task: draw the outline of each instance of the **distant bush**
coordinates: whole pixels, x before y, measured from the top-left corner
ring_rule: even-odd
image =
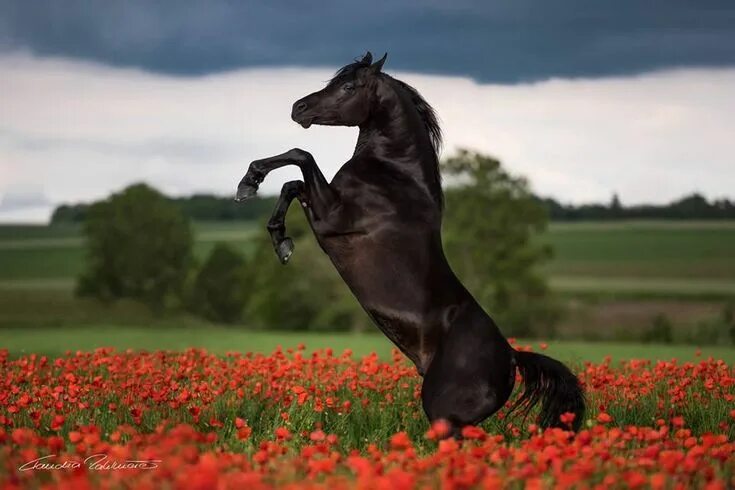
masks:
[[[673,342],[673,326],[671,320],[664,314],[658,314],[653,318],[652,325],[642,333],[641,339],[643,342],[652,343],[664,343],[668,344]]]
[[[647,329],[640,330],[632,329],[627,325],[624,326],[618,326],[612,329],[612,335],[600,335],[596,340],[600,340],[604,341],[608,340],[612,340],[616,342],[636,342],[634,343],[644,342],[643,338],[649,333]],[[589,335],[583,335],[584,340],[592,340]]]
[[[722,345],[735,344],[735,305],[731,302],[724,305],[721,315],[714,319],[702,321],[686,332],[682,339],[684,343],[703,345],[712,345],[717,344]]]
[[[730,301],[732,302],[727,303],[723,309],[723,314],[722,316],[726,331],[731,344],[735,344],[735,301]]]
[[[164,307],[168,301],[179,298],[192,261],[192,234],[189,223],[177,207],[173,205],[160,193],[143,183],[131,186],[103,201],[96,203],[89,208],[83,230],[86,237],[87,252],[87,268],[78,279],[77,293],[82,296],[90,296],[105,300],[120,298],[133,298],[144,302],[156,310]]]
[[[83,223],[86,219],[90,206],[89,204],[76,203],[78,204],[63,204],[55,208],[52,214],[50,221],[52,225],[58,224],[77,223]]]
[[[243,256],[231,247],[223,243],[219,243],[214,246],[205,262],[197,272],[188,302],[189,308],[195,313],[215,322],[228,323],[234,323],[241,320],[248,294],[248,273]]]

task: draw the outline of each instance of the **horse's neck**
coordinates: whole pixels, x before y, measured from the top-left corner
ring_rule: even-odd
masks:
[[[388,100],[381,100],[380,108],[365,124],[361,126],[355,149],[355,155],[369,154],[384,161],[392,163],[406,171],[425,170],[436,163],[436,157],[426,128],[415,107],[408,97],[401,93],[395,87],[386,87],[384,96]]]

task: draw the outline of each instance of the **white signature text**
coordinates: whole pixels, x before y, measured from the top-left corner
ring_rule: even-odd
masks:
[[[51,460],[57,455],[47,455],[28,462],[19,467],[19,471],[40,470],[59,470],[76,469],[85,466],[90,470],[101,471],[133,469],[156,469],[161,460],[125,460],[121,461],[109,459],[107,455],[103,454],[96,454],[87,457],[82,461],[55,461]]]

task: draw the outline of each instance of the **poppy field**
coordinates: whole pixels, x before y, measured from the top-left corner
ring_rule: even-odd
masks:
[[[70,352],[55,358],[32,354],[14,358],[0,350],[0,488],[165,488],[180,489],[239,488],[617,488],[732,488],[735,484],[735,368],[724,361],[699,356],[692,362],[634,360],[573,365],[587,393],[588,410],[580,432],[536,427],[533,412],[526,417],[502,411],[479,427],[465,427],[462,440],[444,439],[447,428],[441,421],[429,427],[420,405],[420,377],[398,352],[389,360],[326,349],[309,352],[301,345],[293,349],[278,349],[270,354],[234,353],[219,356],[202,350],[170,351],[117,351],[105,348],[87,352]],[[568,413],[561,422],[572,423]]]

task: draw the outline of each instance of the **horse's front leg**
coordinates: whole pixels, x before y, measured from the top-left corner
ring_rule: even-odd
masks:
[[[268,225],[268,229],[276,252],[281,262],[285,264],[293,251],[293,242],[285,236],[285,215],[291,201],[296,197],[300,201],[315,234],[319,235],[323,232],[331,230],[336,224],[339,213],[332,212],[340,206],[338,195],[326,180],[310,154],[302,149],[293,149],[283,154],[265,159],[253,161],[238,186],[236,200],[243,201],[255,195],[260,184],[270,171],[288,165],[297,165],[303,173],[303,181],[293,181],[285,184]]]
[[[338,205],[338,197],[324,177],[310,153],[300,149],[293,149],[285,153],[272,157],[253,161],[238,186],[236,200],[243,201],[254,196],[263,180],[270,171],[289,165],[297,165],[303,173],[304,193],[307,205],[311,208],[312,217],[318,220],[325,219],[329,212]]]
[[[273,245],[275,251],[282,264],[286,264],[292,253],[294,248],[293,242],[291,238],[286,236],[285,223],[285,219],[289,206],[294,198],[298,199],[303,205],[306,204],[304,193],[304,182],[300,181],[289,181],[283,185],[280,195],[278,199],[272,215],[268,222],[267,226]]]

